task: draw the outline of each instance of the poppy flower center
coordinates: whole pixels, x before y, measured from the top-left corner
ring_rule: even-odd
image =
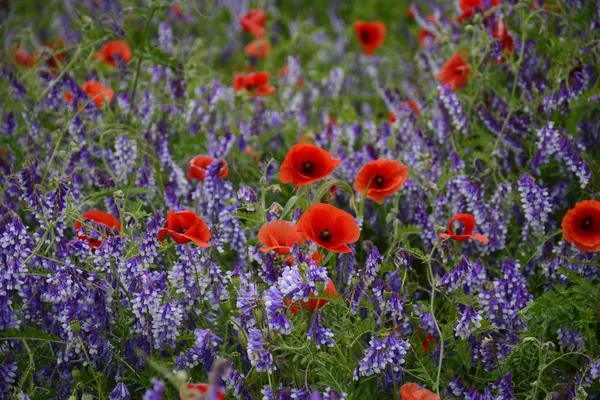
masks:
[[[375,185],[379,188],[382,188],[384,183],[384,179],[383,176],[379,175],[376,175],[374,181],[375,181]]]
[[[592,227],[593,223],[593,218],[592,216],[588,216],[582,221],[581,225],[581,229],[585,231],[589,230]]]
[[[371,36],[369,32],[364,30],[362,30],[360,34],[361,40],[366,43],[367,43],[371,40]]]
[[[320,237],[322,240],[327,242],[328,241],[331,239],[331,233],[326,229],[320,233]]]
[[[308,173],[312,172],[313,168],[313,164],[307,161],[303,163],[303,169],[304,173]]]
[[[463,233],[463,228],[461,227],[455,229],[455,234],[458,235],[462,235]]]

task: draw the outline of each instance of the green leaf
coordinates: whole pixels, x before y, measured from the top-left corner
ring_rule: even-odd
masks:
[[[298,197],[295,195],[288,200],[281,215],[280,219],[283,220],[291,210],[296,204],[298,200]]]

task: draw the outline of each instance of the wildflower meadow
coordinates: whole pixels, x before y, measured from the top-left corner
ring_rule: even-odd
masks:
[[[161,0],[0,0],[0,400],[132,400],[341,400],[384,399],[421,400],[600,399],[600,0]]]

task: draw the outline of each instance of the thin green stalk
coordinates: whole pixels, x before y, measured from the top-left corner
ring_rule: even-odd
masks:
[[[134,107],[134,103],[137,86],[141,68],[141,65],[143,58],[141,54],[138,57],[134,79],[134,81],[130,97],[130,103],[131,105],[129,110],[130,116],[133,111]],[[142,37],[142,41],[144,48],[146,44],[147,31],[150,23],[156,11],[156,8],[152,8],[152,10],[145,24]]]

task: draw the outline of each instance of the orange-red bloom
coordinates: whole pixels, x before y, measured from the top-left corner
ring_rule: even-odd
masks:
[[[110,229],[115,229],[119,232],[121,232],[121,225],[118,219],[111,214],[98,210],[91,210],[81,215],[85,220],[92,221],[96,223],[104,225]],[[81,229],[83,224],[78,219],[74,224],[77,237],[80,240],[87,241],[90,248],[94,249],[100,246],[102,240],[95,238],[87,238]],[[104,232],[103,237],[105,237],[106,232]]]
[[[243,31],[249,32],[253,35],[258,38],[263,36],[266,34],[266,30],[264,26],[267,20],[267,16],[264,10],[260,9],[252,9],[246,14],[238,16],[238,19],[241,25]]]
[[[386,25],[380,21],[368,22],[359,20],[354,23],[354,28],[356,36],[361,45],[362,45],[364,54],[370,56],[380,47],[381,47],[385,39],[386,33]]]
[[[466,85],[469,73],[470,73],[470,66],[464,58],[467,54],[466,52],[456,52],[442,67],[436,78],[444,85],[449,85],[452,90],[457,90]]]
[[[206,399],[211,388],[211,385],[204,383],[188,383],[184,384],[180,391],[180,400],[201,400]],[[221,388],[217,388],[216,395],[218,400],[225,400],[225,394]]]
[[[120,57],[126,64],[130,61],[132,57],[132,53],[130,48],[128,44],[124,41],[118,40],[113,40],[106,43],[102,46],[100,50],[93,58],[100,61],[112,66],[117,66],[117,61]]]
[[[177,212],[170,210],[164,227],[158,231],[158,238],[160,242],[164,242],[164,236],[168,234],[177,244],[184,244],[192,242],[200,247],[205,248],[211,246],[208,242],[212,236],[210,231],[205,222],[192,211],[183,211]]]
[[[206,170],[210,164],[214,161],[214,158],[208,156],[202,155],[198,155],[189,162],[188,171],[187,175],[188,179],[197,179],[201,181],[205,181],[205,176]],[[229,169],[226,160],[222,159],[221,162],[221,168],[219,173],[219,177],[223,178],[227,177],[229,173]]]
[[[408,178],[408,168],[397,160],[385,159],[379,159],[367,163],[362,167],[357,176],[354,183],[354,187],[357,192],[363,195],[366,193],[366,197],[381,204],[385,198],[390,196],[397,192],[404,184]]]
[[[352,252],[348,244],[354,243],[360,238],[360,230],[356,222],[354,217],[350,214],[329,204],[320,203],[310,206],[300,218],[297,224],[299,230],[310,240],[319,246],[332,251],[340,253],[347,253]]]
[[[259,59],[265,58],[267,54],[271,51],[271,46],[268,40],[264,38],[257,38],[252,41],[247,45],[245,46],[244,50],[246,54],[251,57],[261,58]]]
[[[514,50],[514,40],[512,36],[509,32],[506,23],[503,19],[498,19],[494,26],[493,33],[493,37],[497,39],[500,43],[502,54],[512,54]],[[503,58],[497,61],[501,62],[505,60]]]
[[[291,304],[290,310],[290,312],[294,315],[302,309],[310,311],[314,311],[322,307],[330,301],[328,300],[339,296],[334,284],[331,279],[328,278],[327,284],[324,291],[316,297],[311,294],[307,302],[301,301],[292,304],[289,299],[285,302],[289,305]]]
[[[237,74],[234,79],[234,89],[237,91],[244,89],[249,92],[253,93],[253,97],[258,97],[260,96],[273,94],[275,91],[275,87],[268,85],[269,81],[269,74],[266,72],[251,72],[253,73],[241,74]]]
[[[299,232],[296,225],[290,222],[279,220],[274,221],[263,224],[258,233],[258,239],[264,246],[261,250],[265,252],[272,250],[281,255],[288,254],[294,243],[300,244],[304,242],[304,237],[301,232]]]
[[[24,67],[28,68],[32,68],[35,64],[37,58],[36,54],[29,54],[23,46],[19,45],[18,47],[12,49],[14,61],[18,64]]]
[[[400,388],[400,392],[401,400],[440,400],[440,396],[424,388],[419,388],[418,384],[412,383],[406,383]]]
[[[89,96],[98,108],[101,107],[104,102],[108,103],[112,102],[114,96],[114,92],[111,88],[105,87],[102,83],[94,81],[87,81],[82,88],[85,93]],[[64,99],[67,103],[71,103],[73,99],[73,95],[71,91],[65,93]]]
[[[567,212],[562,221],[562,226],[563,236],[565,240],[573,244],[580,250],[587,252],[596,252],[600,251],[600,201],[592,200],[585,200],[575,205],[572,209]]]
[[[336,167],[341,163],[341,160],[332,158],[333,154],[311,144],[303,143],[299,143],[290,148],[280,168],[280,179],[282,183],[288,183],[292,182],[295,188],[302,185],[307,185],[317,181],[331,174]]]
[[[461,14],[457,18],[457,22],[461,23],[473,17],[473,16],[478,9],[481,10],[483,6],[483,0],[459,0],[458,4],[461,11]],[[501,0],[492,0],[491,2],[492,6],[498,6],[501,4]]]
[[[489,242],[488,238],[482,235],[473,233],[475,227],[476,221],[474,217],[470,214],[457,214],[450,220],[447,231],[448,232],[440,234],[440,237],[444,239],[450,238],[454,240],[459,242],[463,242],[471,238],[479,241],[485,244]],[[460,222],[463,226],[456,228],[454,231],[452,227],[456,221]]]

